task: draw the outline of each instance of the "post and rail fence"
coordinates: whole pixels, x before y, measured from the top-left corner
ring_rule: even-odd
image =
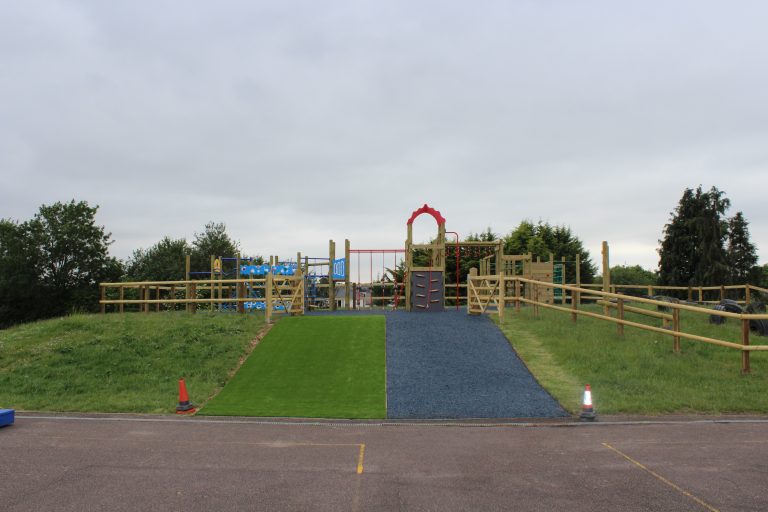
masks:
[[[248,309],[264,310],[269,322],[275,313],[286,313],[292,315],[304,314],[305,306],[304,278],[300,275],[275,275],[269,273],[263,278],[255,278],[203,280],[155,281],[107,283],[100,283],[100,310],[105,314],[111,305],[112,311],[125,312],[127,306],[137,306],[140,312],[149,313],[153,305],[155,311],[168,310],[175,310],[177,305],[182,305],[187,312],[195,313],[200,305],[208,305],[212,308],[232,309],[243,314]]]
[[[768,314],[731,313],[689,304],[632,296],[626,294],[529,279],[520,276],[480,275],[471,271],[467,283],[469,297],[467,308],[469,315],[496,312],[503,321],[505,308],[512,304],[517,312],[525,304],[530,305],[534,315],[538,315],[540,307],[569,314],[575,323],[580,316],[616,323],[618,336],[624,335],[624,327],[632,327],[673,337],[673,352],[680,353],[680,340],[684,339],[716,345],[741,351],[741,372],[750,373],[750,353],[757,351],[768,351],[768,345],[750,345],[750,321],[768,321]],[[680,315],[681,310],[710,316],[715,315],[740,321],[741,342],[737,343],[686,332],[682,329]],[[582,303],[581,298],[586,295],[597,299],[597,303],[604,307],[603,313],[588,310],[580,307]],[[660,326],[650,325],[626,319],[624,315],[629,312],[662,321]],[[545,297],[551,297],[551,289],[562,289],[562,301],[560,306]],[[633,306],[628,303],[638,303],[657,307],[656,311]],[[725,289],[745,288],[733,286],[729,287],[701,287],[705,289]],[[767,291],[761,288],[747,285],[746,290]]]

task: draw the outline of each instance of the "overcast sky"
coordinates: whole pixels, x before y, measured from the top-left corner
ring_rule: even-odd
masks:
[[[0,218],[30,219],[42,204],[78,199],[100,206],[97,220],[113,234],[112,255],[122,258],[167,236],[191,239],[209,221],[223,222],[246,254],[327,255],[328,239],[351,239],[353,248],[402,248],[410,212],[428,202],[447,218],[447,229],[464,235],[490,228],[504,235],[525,219],[569,225],[598,262],[602,239],[610,242],[612,264],[638,264],[655,269],[662,230],[685,187],[718,186],[745,216],[763,264],[768,258],[768,3],[762,1],[500,1],[478,2],[348,1],[34,1],[0,0]],[[431,218],[418,222],[417,236],[428,237],[435,231]]]

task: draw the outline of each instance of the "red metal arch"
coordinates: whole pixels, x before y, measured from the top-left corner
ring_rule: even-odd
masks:
[[[435,219],[439,226],[445,224],[446,220],[442,217],[441,213],[437,210],[430,207],[425,203],[422,207],[414,211],[408,221],[407,220],[407,225],[411,225],[418,216],[425,213],[431,215]]]

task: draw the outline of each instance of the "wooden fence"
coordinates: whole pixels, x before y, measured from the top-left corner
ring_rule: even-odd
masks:
[[[524,303],[530,305],[536,315],[541,307],[569,314],[575,323],[580,315],[616,323],[618,335],[623,335],[625,326],[632,327],[673,337],[673,351],[680,352],[680,338],[736,349],[741,352],[741,373],[750,373],[750,353],[754,351],[768,351],[768,345],[750,345],[750,320],[768,320],[768,314],[744,314],[732,313],[681,303],[669,302],[586,288],[528,279],[519,276],[477,275],[471,272],[467,282],[469,293],[468,314],[479,314],[494,311],[503,319],[505,307],[512,304],[517,312]],[[685,332],[681,327],[680,311],[688,311],[709,316],[714,315],[739,320],[741,327],[741,344]],[[580,296],[587,294],[597,298],[603,306],[603,314],[581,308]],[[644,315],[661,321],[661,326],[655,326],[628,320],[624,317],[627,312]],[[562,289],[563,303],[558,305],[544,299],[552,288]],[[629,305],[629,303],[647,304],[670,312],[648,310]],[[765,290],[755,287],[750,289],[761,291]]]
[[[188,312],[195,313],[200,305],[208,305],[212,308],[232,309],[243,314],[248,309],[263,309],[269,322],[274,313],[286,313],[292,315],[304,314],[304,279],[302,275],[286,276],[269,274],[262,278],[202,280],[162,281],[100,283],[100,311],[105,314],[108,310],[124,312],[127,306],[137,307],[140,312],[149,313],[153,306],[155,311],[174,310],[179,304]]]
[[[684,296],[688,302],[697,302],[703,304],[718,304],[722,299],[732,298],[738,302],[751,303],[755,292],[768,294],[768,289],[748,284],[740,285],[708,286],[691,286],[629,285],[611,284],[609,288],[611,293],[638,291],[650,297],[672,293]],[[581,288],[590,288],[590,294],[596,289],[601,289],[603,284],[582,284]]]

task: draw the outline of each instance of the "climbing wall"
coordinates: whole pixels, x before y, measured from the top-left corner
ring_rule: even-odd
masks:
[[[439,271],[415,271],[410,273],[411,285],[411,306],[413,311],[431,312],[444,310],[444,285],[443,272]]]

